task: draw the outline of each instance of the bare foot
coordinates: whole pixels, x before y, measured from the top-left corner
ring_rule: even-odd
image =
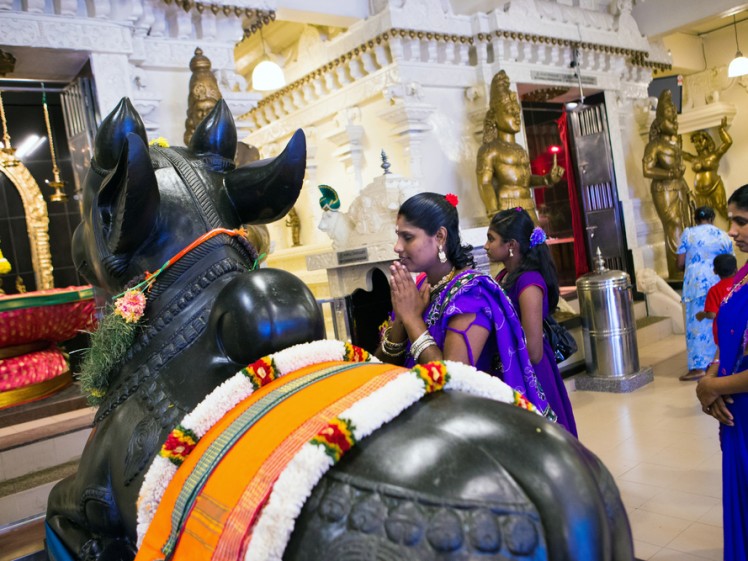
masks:
[[[696,369],[690,370],[685,374],[680,376],[678,380],[685,381],[696,381],[704,377],[705,373],[704,369]]]

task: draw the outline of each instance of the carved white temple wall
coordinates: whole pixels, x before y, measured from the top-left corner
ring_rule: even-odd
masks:
[[[185,3],[168,0],[109,0],[37,2],[0,0],[0,44],[88,53],[95,76],[100,107],[105,115],[122,95],[129,95],[142,115],[150,137],[163,136],[175,144],[181,140],[186,113],[190,59],[198,45],[211,61],[221,88],[237,120],[241,138],[260,148],[264,157],[276,154],[297,127],[307,130],[310,156],[306,181],[297,209],[301,222],[302,247],[329,247],[329,239],[316,228],[321,216],[317,183],[329,183],[340,192],[343,211],[370,181],[381,174],[379,152],[386,150],[394,172],[419,181],[423,190],[458,193],[464,228],[479,225],[484,212],[475,181],[475,159],[488,100],[487,87],[496,71],[504,68],[516,89],[517,84],[576,87],[576,78],[570,66],[576,48],[585,89],[605,92],[615,169],[628,241],[636,265],[663,271],[662,229],[653,212],[648,184],[640,173],[645,138],[639,133],[640,120],[647,117],[646,85],[651,81],[651,66],[668,62],[666,50],[642,37],[631,14],[632,0],[521,0],[462,3],[450,0],[370,0],[369,16],[344,29],[313,25],[301,26],[295,43],[270,55],[283,63],[288,86],[265,96],[246,90],[251,68],[261,54],[261,43],[237,48],[250,10],[276,11],[283,0],[240,0]],[[706,52],[716,68],[734,51],[728,31],[711,34]],[[290,251],[290,234],[282,221],[270,226],[276,250]],[[729,154],[721,171],[729,189],[742,184],[743,168],[729,167]],[[746,91],[739,83],[723,88],[720,101],[735,103]],[[748,126],[732,127],[736,142],[748,142]]]
[[[235,73],[234,48],[243,35],[242,23],[246,9],[239,10],[230,2],[191,3],[188,11],[173,1],[153,0],[106,0],[43,2],[0,0],[0,45],[44,49],[39,56],[55,56],[55,52],[63,53],[73,51],[88,57],[95,77],[97,100],[102,116],[107,114],[123,96],[129,96],[143,118],[150,138],[162,136],[172,143],[180,143],[184,130],[190,73],[189,62],[198,46],[211,61],[229,105],[237,116],[249,110],[260,99],[258,95],[244,92],[236,99],[237,85],[246,91],[246,81]],[[267,2],[261,1],[247,6],[246,10],[268,10]],[[199,10],[197,4],[209,7]]]
[[[570,66],[575,46],[580,50],[579,66],[587,89],[605,92],[615,166],[629,247],[635,253],[635,263],[660,270],[664,255],[660,224],[655,221],[648,188],[640,174],[643,147],[634,118],[636,103],[646,99],[651,76],[650,61],[667,62],[664,48],[651,45],[639,32],[630,13],[631,2],[618,2],[613,13],[596,2],[558,2],[531,0],[506,2],[487,13],[464,15],[453,12],[454,3],[419,0],[382,0],[370,3],[373,15],[327,41],[311,32],[305,39],[305,57],[285,66],[289,86],[260,100],[258,107],[243,116],[252,129],[246,141],[262,147],[287,139],[297,127],[318,127],[317,179],[338,189],[344,209],[379,171],[378,151],[385,149],[395,172],[419,180],[423,190],[458,193],[463,228],[484,224],[485,211],[476,186],[475,161],[488,99],[487,87],[497,70],[505,69],[515,88],[517,84],[574,86],[577,80]],[[304,229],[318,224],[322,210],[315,204],[299,211]],[[341,126],[341,111],[347,115],[355,108],[359,122]],[[330,243],[321,231],[305,237],[313,244]],[[360,173],[350,170],[357,160]]]

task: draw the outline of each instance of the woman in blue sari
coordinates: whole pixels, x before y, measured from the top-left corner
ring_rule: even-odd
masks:
[[[720,306],[717,316],[718,352],[705,377],[699,382],[696,392],[704,412],[720,421],[720,442],[722,450],[724,554],[724,561],[745,561],[748,557],[748,355],[748,276],[748,262],[735,275],[735,284]],[[744,185],[734,192],[728,201],[729,234],[742,252],[748,253],[748,185]]]
[[[677,265],[680,270],[685,269],[682,297],[686,312],[685,320],[688,366],[688,372],[679,377],[681,381],[697,380],[704,376],[706,369],[716,352],[711,321],[698,321],[696,314],[704,309],[708,290],[720,280],[713,269],[714,258],[721,254],[731,254],[733,250],[732,243],[727,234],[713,224],[715,216],[714,209],[703,206],[696,209],[694,215],[695,225],[687,228],[683,232],[677,252]]]
[[[496,282],[488,275],[474,270],[470,246],[461,246],[456,196],[433,193],[420,193],[403,202],[398,212],[396,227],[397,241],[394,248],[400,259],[390,266],[390,283],[393,312],[376,354],[382,361],[409,366],[439,360],[451,360],[468,364],[499,377],[510,386],[524,395],[548,420],[556,421],[556,415],[550,406],[531,364],[521,324],[510,301]],[[422,272],[414,282],[412,273]]]

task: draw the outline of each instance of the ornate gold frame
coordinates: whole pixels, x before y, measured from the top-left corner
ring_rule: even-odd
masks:
[[[49,220],[47,208],[40,189],[38,185],[27,168],[12,156],[0,151],[0,172],[6,175],[15,186],[20,194],[23,204],[31,250],[32,262],[34,270],[37,290],[54,288],[53,270],[49,239]]]

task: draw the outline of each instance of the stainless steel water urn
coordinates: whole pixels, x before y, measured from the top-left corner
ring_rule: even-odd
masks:
[[[596,377],[621,377],[633,374],[639,371],[639,361],[633,305],[632,288],[629,275],[622,271],[606,269],[599,248],[595,271],[582,276],[576,282],[583,332],[584,349],[587,374]]]

